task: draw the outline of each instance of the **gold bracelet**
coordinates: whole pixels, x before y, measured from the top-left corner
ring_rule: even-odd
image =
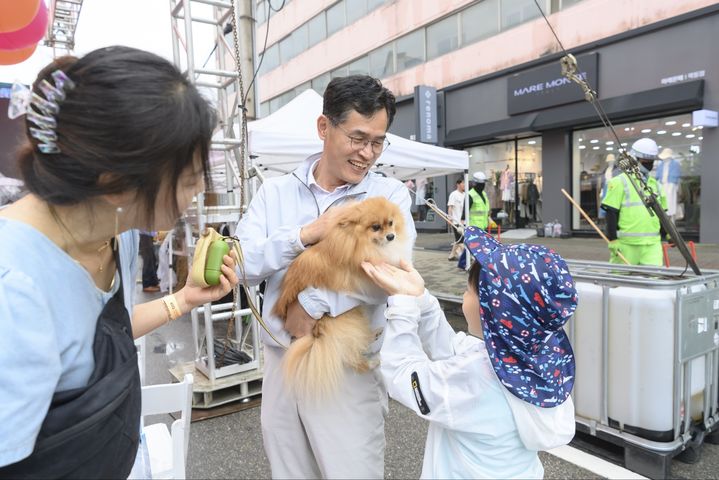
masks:
[[[169,321],[174,320],[180,317],[182,313],[176,298],[174,294],[172,295],[167,295],[161,299],[168,315]]]
[[[171,320],[171,314],[166,302],[165,303],[164,299],[160,299],[162,300],[162,304],[164,308],[167,315],[167,319],[165,323],[165,325],[169,324],[169,323]]]

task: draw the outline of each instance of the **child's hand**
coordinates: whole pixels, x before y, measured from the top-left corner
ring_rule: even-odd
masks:
[[[399,294],[404,295],[421,296],[424,292],[424,280],[417,271],[407,261],[401,260],[399,268],[386,263],[374,265],[368,262],[363,262],[362,267],[367,274],[376,284],[390,295],[395,295]]]

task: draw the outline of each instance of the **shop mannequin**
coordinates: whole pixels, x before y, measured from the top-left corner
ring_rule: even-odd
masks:
[[[539,190],[537,186],[534,182],[534,178],[528,178],[528,184],[527,189],[526,198],[528,209],[528,214],[531,215],[532,221],[537,221],[537,204],[539,200],[540,195]]]
[[[669,148],[664,148],[658,156],[661,161],[656,170],[656,178],[662,188],[667,200],[667,214],[673,223],[677,218],[678,193],[681,174],[681,167],[679,163],[675,158],[675,153]]]
[[[504,203],[504,210],[509,213],[513,211],[512,205],[511,205],[514,201],[514,176],[510,169],[509,163],[501,174],[500,179],[500,188],[502,197],[501,198]]]

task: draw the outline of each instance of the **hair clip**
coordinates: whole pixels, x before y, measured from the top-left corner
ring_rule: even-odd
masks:
[[[30,107],[27,112],[27,121],[33,123],[42,129],[52,129],[56,128],[56,120],[51,116],[44,116],[37,113],[32,109]]]
[[[38,86],[38,87],[42,92],[47,100],[51,102],[60,101],[65,100],[65,93],[64,91],[53,86],[48,81],[43,79]]]
[[[53,77],[54,81],[56,87],[64,92],[65,91],[74,89],[76,85],[62,70],[56,70],[50,75]],[[63,94],[64,99],[64,93]]]
[[[30,127],[29,129],[33,137],[44,142],[54,142],[57,140],[57,136],[55,132],[51,130],[43,130]]]
[[[47,115],[53,115],[59,113],[59,105],[54,100],[50,99],[46,99],[42,97],[36,93],[32,93],[31,102],[30,101],[31,106],[35,106],[41,112]]]
[[[65,100],[67,91],[75,88],[75,84],[62,70],[55,70],[51,75],[54,85],[44,79],[37,85],[44,98],[34,91],[29,97],[29,103],[25,104],[26,121],[32,123],[39,128],[29,127],[30,135],[39,141],[38,150],[47,154],[56,154],[61,152],[57,145],[57,135],[55,131],[57,124],[56,116],[60,110],[60,104]]]
[[[10,96],[10,100],[8,108],[8,118],[15,119],[23,115],[27,112],[30,101],[31,91],[28,87],[16,81],[12,86]]]

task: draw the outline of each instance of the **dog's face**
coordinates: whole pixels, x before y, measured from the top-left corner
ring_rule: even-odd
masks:
[[[361,202],[344,207],[344,211],[339,220],[339,226],[353,239],[347,243],[353,243],[356,255],[358,260],[378,261],[383,260],[395,264],[402,258],[409,259],[409,251],[408,240],[406,235],[403,215],[397,205],[382,197],[373,197]]]
[[[399,220],[396,220],[395,217],[388,212],[373,212],[363,219],[359,226],[366,231],[366,234],[377,247],[381,248],[386,246],[397,239],[397,229]]]

